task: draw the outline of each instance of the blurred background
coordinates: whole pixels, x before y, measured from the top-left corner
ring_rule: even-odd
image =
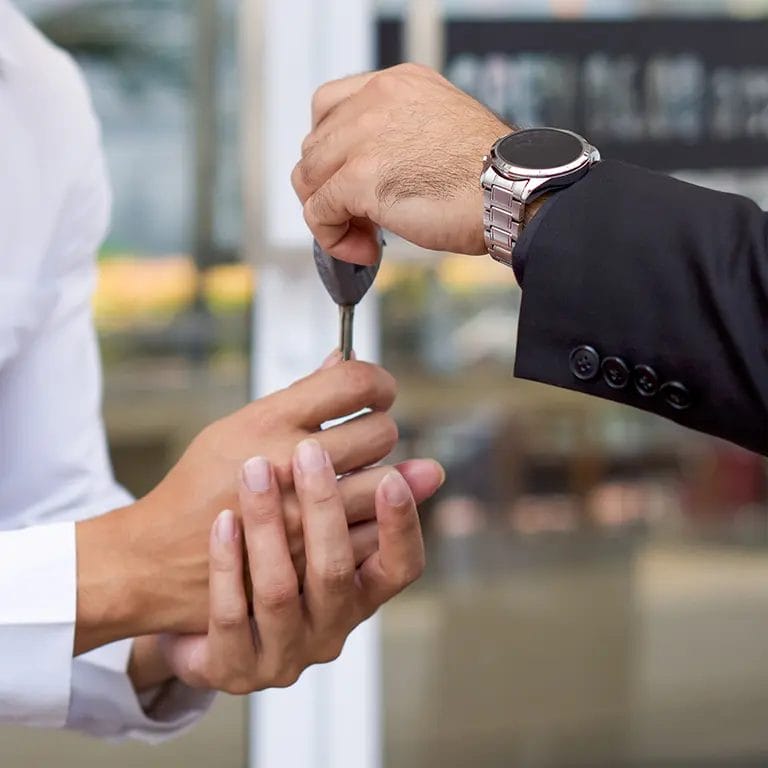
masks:
[[[425,579],[384,610],[381,628],[383,765],[393,767],[643,768],[744,767],[768,765],[768,477],[765,460],[624,407],[511,378],[520,295],[511,272],[488,260],[416,253],[394,246],[377,282],[381,358],[401,382],[397,412],[405,455],[434,455],[446,465],[450,479],[437,499],[423,509],[429,564]],[[136,495],[151,489],[202,425],[246,402],[251,391],[254,306],[258,306],[260,269],[244,260],[238,3],[232,0],[16,0],[44,32],[79,59],[92,89],[115,189],[114,226],[99,258],[100,278],[94,304],[105,367],[105,408],[116,475]],[[746,194],[768,208],[768,2],[764,0],[448,0],[438,5],[443,17],[440,55],[446,75],[518,125],[556,125],[581,131],[610,156],[648,165],[706,185]],[[221,697],[210,716],[192,733],[159,749],[98,744],[75,736],[0,728],[0,764],[5,768],[28,766],[246,766],[248,720],[245,700]],[[397,64],[420,42],[403,27],[407,2],[379,0],[375,32],[380,65]]]

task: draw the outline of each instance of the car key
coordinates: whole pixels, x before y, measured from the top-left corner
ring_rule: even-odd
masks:
[[[343,360],[350,360],[353,347],[353,329],[355,308],[366,294],[376,278],[380,266],[384,243],[383,235],[379,232],[380,251],[377,263],[368,267],[340,261],[329,254],[314,240],[313,255],[318,272],[326,289],[335,303],[339,306],[340,316],[340,348]]]

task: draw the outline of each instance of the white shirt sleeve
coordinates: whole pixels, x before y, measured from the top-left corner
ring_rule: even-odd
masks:
[[[214,697],[213,692],[191,689],[177,681],[170,682],[141,696],[137,695],[127,674],[132,642],[122,641],[92,651],[73,660],[76,602],[76,555],[74,522],[66,522],[0,533],[0,722],[56,728],[64,726],[103,738],[134,738],[154,743],[177,735],[195,723],[208,709]]]
[[[65,724],[69,703],[76,594],[75,575],[75,539],[73,523],[62,523],[0,533],[0,721],[49,727],[60,727]]]
[[[196,723],[207,711],[216,695],[212,691],[194,690],[176,680],[137,695],[126,673],[132,645],[131,641],[122,641],[95,650],[74,660],[67,727],[103,738],[118,739],[133,738],[153,743],[178,735]]]
[[[74,521],[98,515],[131,502],[129,497],[113,480],[101,417],[101,379],[97,345],[89,301],[95,276],[94,258],[108,225],[110,200],[98,129],[82,79],[72,61],[45,41],[6,0],[0,0],[0,124],[4,127],[0,149],[0,341],[0,722],[75,729],[97,736],[155,741],[175,735],[200,718],[214,696],[174,682],[141,700],[126,673],[132,642],[122,642],[72,658],[76,615],[76,546]]]

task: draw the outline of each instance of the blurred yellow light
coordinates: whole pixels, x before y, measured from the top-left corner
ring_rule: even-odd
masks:
[[[212,268],[206,273],[204,282],[205,294],[212,306],[225,309],[242,307],[248,304],[252,299],[254,290],[254,273],[251,267],[245,264],[233,264],[231,265],[222,265]]]
[[[150,259],[132,254],[124,254],[100,262],[98,266],[98,280],[93,302],[95,318],[100,327],[119,327],[173,315],[187,306],[194,297],[198,272],[189,254],[180,254]],[[203,289],[206,297],[214,308],[225,310],[247,306],[253,295],[254,281],[252,269],[243,264],[217,266],[209,270],[204,277]]]
[[[156,259],[148,259],[126,254],[99,263],[97,288],[94,297],[94,310],[97,323],[107,325],[129,323],[148,316],[171,313],[189,302],[194,294],[195,282],[195,267],[187,255],[174,255]]]
[[[487,257],[477,257],[462,255],[453,255],[444,258],[440,263],[438,269],[438,276],[442,284],[448,289],[458,293],[474,291],[481,288],[513,287],[517,285],[513,271]]]

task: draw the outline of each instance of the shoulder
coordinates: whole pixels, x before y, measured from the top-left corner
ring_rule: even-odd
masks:
[[[17,117],[35,143],[36,150],[43,155],[49,153],[63,161],[68,157],[80,164],[83,160],[83,154],[100,150],[99,125],[93,110],[87,87],[79,67],[69,55],[50,41],[27,19],[6,0],[0,0],[0,89],[6,91],[8,103],[12,105]]]
[[[102,239],[109,220],[110,194],[101,143],[100,129],[82,73],[72,57],[48,40],[6,0],[0,0],[0,123],[5,127],[0,144],[0,165],[6,169],[0,180],[0,198],[14,208],[13,221],[25,223],[23,237],[19,227],[14,228],[16,240],[25,239],[26,246],[16,251],[25,253],[27,273],[46,259],[49,273],[57,274],[85,266]],[[0,223],[0,235],[11,227],[7,209]],[[14,259],[18,271],[22,259]]]

